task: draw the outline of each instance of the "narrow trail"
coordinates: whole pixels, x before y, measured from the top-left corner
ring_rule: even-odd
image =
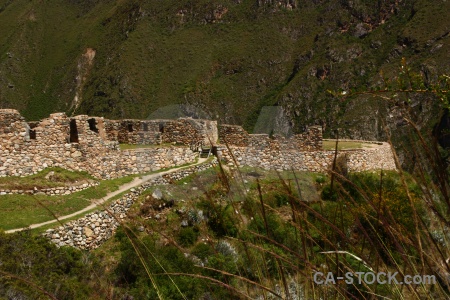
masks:
[[[198,162],[196,163],[181,167],[175,168],[165,171],[159,172],[144,176],[141,178],[136,178],[132,181],[121,186],[116,191],[110,192],[104,197],[100,199],[94,200],[92,204],[82,209],[70,214],[58,217],[58,219],[54,219],[44,222],[30,225],[26,227],[18,228],[5,231],[5,233],[12,233],[23,230],[32,229],[40,227],[70,218],[80,215],[93,209],[101,205],[110,199],[121,193],[138,186],[148,181],[160,176],[174,172],[197,165],[201,164],[207,160],[207,158],[199,158]]]

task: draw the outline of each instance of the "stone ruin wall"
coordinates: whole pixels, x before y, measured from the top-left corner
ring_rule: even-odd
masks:
[[[84,183],[80,185],[70,186],[66,186],[47,188],[40,189],[36,188],[28,190],[8,189],[0,189],[0,196],[5,195],[12,195],[16,194],[25,195],[23,194],[32,195],[46,195],[51,196],[66,195],[84,190],[94,186],[98,186],[99,182],[92,182],[90,183]]]
[[[197,155],[187,147],[160,147],[120,151],[118,141],[111,141],[105,138],[107,135],[103,118],[93,118],[83,115],[69,118],[63,113],[52,114],[49,118],[33,124],[32,129],[21,115],[15,110],[0,110],[0,176],[21,176],[30,175],[49,167],[60,167],[71,170],[80,171],[86,171],[98,178],[114,178],[130,174],[136,174],[184,164],[194,162]]]
[[[303,134],[297,134],[289,138],[279,135],[275,135],[271,137],[267,134],[248,134],[241,126],[235,125],[220,125],[219,130],[219,140],[221,144],[228,144],[228,146],[239,147],[250,147],[258,149],[271,150],[278,150],[282,149],[286,150],[307,151],[318,151],[322,150],[322,128],[319,126],[311,126]]]
[[[15,110],[0,110],[0,176],[21,176],[33,174],[48,167],[56,166],[72,170],[85,171],[98,178],[114,178],[130,174],[137,174],[194,162],[198,154],[185,145],[196,143],[209,144],[210,140],[219,147],[219,155],[228,162],[232,161],[231,156],[224,144],[228,144],[239,164],[270,169],[295,169],[309,171],[323,171],[329,168],[334,156],[334,151],[322,151],[322,129],[312,125],[305,133],[286,138],[277,135],[270,137],[266,134],[248,134],[241,126],[231,125],[222,125],[217,129],[217,121],[197,120],[186,118],[175,120],[111,120],[83,115],[70,118],[63,113],[56,113],[39,122],[28,122]],[[388,144],[376,148],[341,151],[347,158],[349,171],[359,171],[377,169],[395,169],[395,164]],[[144,149],[120,150],[118,142],[132,144],[152,144],[156,146]],[[157,147],[162,143],[178,144],[170,147]]]
[[[216,145],[218,140],[217,121],[186,118],[182,118],[177,120],[172,120],[164,125],[162,136],[163,143],[173,143],[185,145],[199,144],[200,143],[205,146]]]
[[[127,120],[105,120],[105,128],[107,139],[109,140],[127,144],[142,144],[157,145],[161,144],[161,136],[159,128],[159,122],[148,121],[144,120],[139,120],[129,119]]]
[[[105,129],[107,138],[110,140],[128,144],[147,144],[152,145],[169,144],[184,145],[188,146],[201,143],[204,145],[209,145],[211,140],[213,144],[216,144],[218,139],[217,125],[217,121],[191,119],[189,118],[181,118],[177,120],[166,120],[162,119],[156,120],[136,120],[132,119],[120,120],[105,120]]]
[[[231,146],[230,149],[239,166],[245,165],[253,167],[260,167],[265,169],[284,170],[288,170],[293,169],[302,171],[319,172],[325,172],[331,168],[334,157],[334,151],[298,151],[290,149],[259,149],[251,147],[237,147]],[[365,149],[340,150],[337,155],[344,155],[347,162],[348,170],[352,172],[357,172],[371,170],[396,170],[395,162],[389,143],[384,143],[378,147]],[[220,152],[221,157],[228,163],[232,163],[233,159],[227,148],[223,147]]]
[[[148,148],[144,149],[122,150],[121,155],[124,163],[122,163],[121,168],[126,174],[135,174],[144,173],[170,167],[182,165],[195,162],[198,155],[187,147],[180,147],[170,146],[172,147]]]
[[[227,125],[221,124],[219,127],[219,140],[220,144],[226,144],[230,146],[243,147],[247,147],[249,144],[249,139],[250,139],[249,135],[241,126],[235,125]]]

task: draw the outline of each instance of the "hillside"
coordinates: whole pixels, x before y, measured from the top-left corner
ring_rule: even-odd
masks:
[[[381,72],[388,78],[398,74],[401,58],[405,57],[411,68],[431,80],[438,74],[449,74],[449,64],[450,2],[442,0],[392,1],[345,0],[337,1],[256,0],[106,1],[92,0],[48,1],[0,0],[0,107],[18,108],[28,120],[37,120],[57,111],[104,116],[110,118],[145,118],[162,106],[181,103],[191,104],[223,122],[241,124],[251,132],[263,105],[281,105],[296,132],[311,124],[324,124],[325,135],[330,135],[336,127],[344,128],[342,134],[350,138],[379,139],[384,137],[383,123],[396,130],[401,124],[391,105],[379,99],[364,97],[343,101],[332,96],[327,90],[358,90],[382,85]],[[442,113],[432,99],[412,99],[419,125],[431,128]]]

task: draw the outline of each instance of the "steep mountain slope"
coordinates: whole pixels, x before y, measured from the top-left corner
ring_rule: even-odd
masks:
[[[380,70],[388,77],[398,74],[401,58],[405,56],[413,70],[424,72],[429,78],[449,71],[449,40],[450,22],[447,17],[450,1],[350,0],[330,1],[258,0],[105,1],[72,0],[63,2],[54,0],[44,1],[0,0],[0,106],[18,108],[29,119],[40,119],[55,111],[105,116],[111,118],[145,118],[161,106],[179,103],[189,103],[207,112],[212,117],[228,123],[242,124],[251,131],[264,105],[281,105],[297,132],[310,124],[323,124],[328,135],[338,126],[347,137],[373,139],[384,136],[383,123],[397,129],[399,124],[391,105],[376,98],[362,97],[348,101],[338,100],[326,90],[342,90],[347,91],[381,85]],[[434,100],[413,98],[413,106],[417,107],[417,120],[421,126],[432,126],[436,121],[440,111]]]

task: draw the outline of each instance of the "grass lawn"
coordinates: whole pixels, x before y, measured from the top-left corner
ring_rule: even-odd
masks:
[[[122,185],[131,181],[136,176],[133,175],[116,179],[101,181],[99,185],[85,190],[68,195],[62,196],[30,195],[8,195],[0,196],[0,229],[6,230],[23,227],[36,223],[39,223],[54,219],[53,215],[60,216],[69,214],[79,210],[91,204],[93,200],[102,198],[109,192],[115,191]]]
[[[69,171],[61,168],[56,167],[54,168],[48,168],[36,174],[24,177],[8,176],[10,177],[0,177],[0,189],[9,189],[28,190],[32,189],[36,187],[40,189],[44,188],[59,187],[70,185],[79,184],[86,182],[96,180],[86,172]],[[48,174],[53,171],[53,176],[52,174]]]
[[[366,143],[355,141],[350,141],[352,142],[346,141],[339,141],[338,144],[338,150],[352,149],[356,149],[366,147],[372,147],[376,146],[376,144]],[[323,141],[323,149],[326,150],[334,150],[335,148],[335,141]]]

